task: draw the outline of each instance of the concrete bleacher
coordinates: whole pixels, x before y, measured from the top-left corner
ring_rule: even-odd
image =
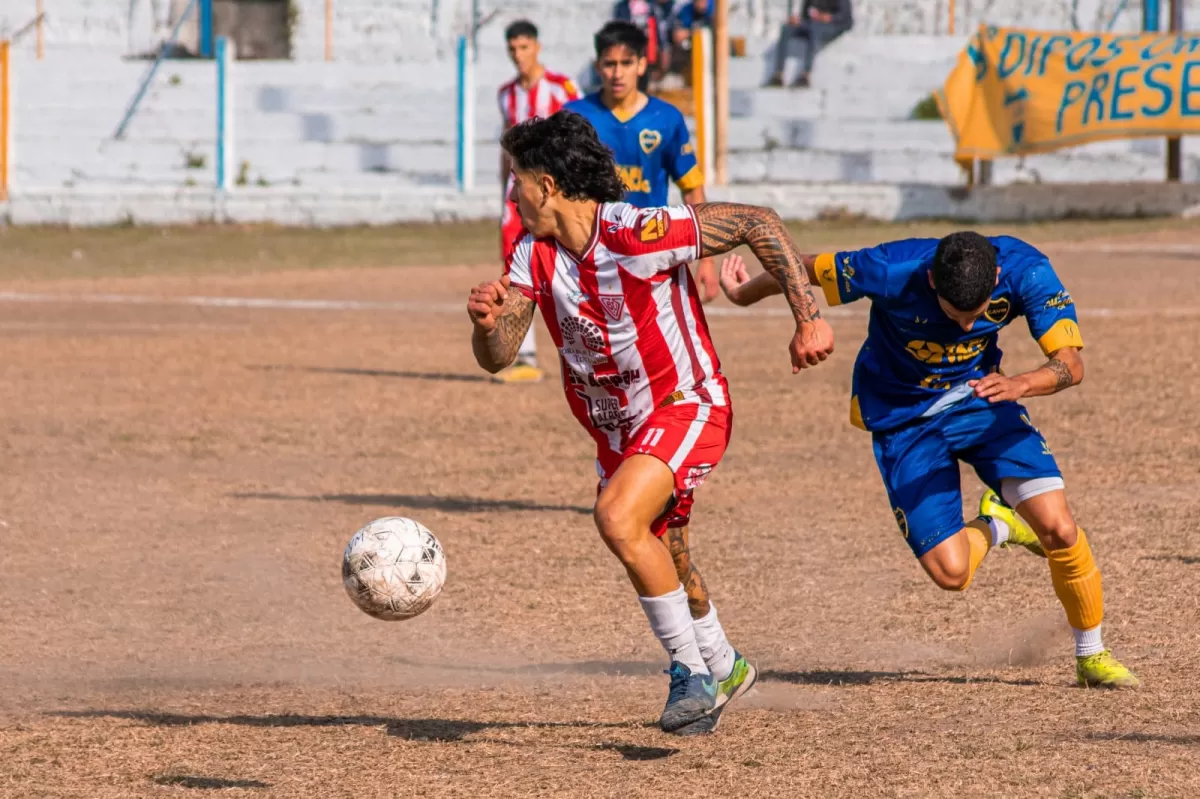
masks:
[[[335,62],[323,62],[323,0],[293,0],[298,10],[291,62],[239,62],[236,66],[236,157],[248,186],[315,190],[452,189],[455,133],[453,39],[466,23],[470,0],[337,0]],[[960,1],[959,35],[950,36],[929,3],[906,0],[856,2],[856,29],[819,54],[811,90],[762,89],[783,3],[733,3],[732,29],[747,38],[747,57],[732,60],[729,177],[737,185],[794,185],[814,182],[961,185],[964,177],[951,158],[953,145],[944,122],[911,120],[912,108],[945,80],[974,25],[983,19],[1047,27],[1069,27],[1069,3],[1038,0]],[[76,0],[49,9],[46,60],[34,61],[30,36],[16,47],[14,192],[133,186],[162,190],[212,187],[215,169],[215,67],[201,60],[165,61],[124,141],[111,138],[149,63],[124,57],[153,31],[129,31],[126,4],[102,0]],[[605,20],[610,2],[526,0],[508,4],[480,34],[476,180],[482,192],[499,192],[496,87],[511,75],[500,34],[507,20],[527,14],[542,26],[547,64],[578,76],[586,73],[591,33]],[[1053,154],[996,162],[995,182],[1158,181],[1163,175],[1164,143],[1151,139],[1100,143]],[[27,17],[30,3],[0,0],[0,30],[13,29]],[[1080,21],[1103,20],[1116,3],[1080,1]],[[1200,160],[1185,143],[1184,180],[1200,180]],[[1116,29],[1136,27],[1141,11],[1133,1]]]

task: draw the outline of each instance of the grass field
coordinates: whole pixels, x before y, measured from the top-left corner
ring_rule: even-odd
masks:
[[[698,496],[693,547],[732,639],[764,672],[758,689],[706,740],[665,736],[653,725],[666,693],[664,662],[620,567],[599,541],[589,515],[595,487],[591,441],[568,414],[558,383],[499,388],[484,381],[470,354],[464,299],[470,285],[496,272],[492,225],[312,232],[271,229],[0,230],[0,364],[0,796],[202,796],[206,790],[256,796],[898,796],[1192,797],[1200,793],[1200,696],[1193,667],[1200,644],[1200,358],[1200,235],[1193,224],[1141,221],[1008,227],[1049,251],[1081,310],[1089,377],[1078,390],[1029,404],[1062,465],[1077,516],[1090,535],[1106,580],[1106,639],[1146,682],[1141,692],[1110,693],[1073,688],[1071,639],[1043,562],[1022,553],[993,552],[966,595],[941,593],[927,581],[896,531],[866,436],[846,423],[852,357],[865,332],[864,307],[832,315],[839,351],[822,369],[792,377],[787,361],[788,320],[768,313],[736,314],[720,300],[710,320],[738,411],[730,453]],[[339,554],[352,532],[372,517],[412,515],[438,534],[450,559],[447,589],[433,610],[409,623],[380,623],[355,610],[340,586]],[[948,226],[799,226],[794,231],[807,251],[950,229]],[[1039,353],[1020,322],[1002,338],[1010,369],[1038,364]],[[201,304],[183,297],[253,298],[260,303]],[[980,485],[964,472],[967,501],[977,501]],[[360,301],[307,307],[282,300]]]

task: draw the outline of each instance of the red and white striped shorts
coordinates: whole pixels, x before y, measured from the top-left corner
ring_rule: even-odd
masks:
[[[604,448],[598,452],[597,469],[600,476],[598,494],[624,461],[633,455],[652,455],[667,464],[674,476],[675,487],[672,499],[663,513],[652,523],[651,532],[660,538],[668,528],[686,527],[690,521],[694,489],[702,485],[723,456],[732,433],[732,412],[729,406],[715,406],[703,403],[670,404],[655,411],[633,436],[624,451],[619,453]]]

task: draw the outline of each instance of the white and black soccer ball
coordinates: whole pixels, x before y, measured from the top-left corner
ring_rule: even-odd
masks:
[[[342,564],[342,576],[346,591],[357,606],[367,614],[382,620],[407,620],[420,614],[431,606],[442,590],[446,575],[446,559],[439,541],[428,529],[411,519],[400,517],[386,517],[375,520],[356,532],[345,549]]]

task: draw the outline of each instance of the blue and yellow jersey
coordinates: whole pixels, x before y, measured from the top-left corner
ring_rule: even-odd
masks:
[[[612,150],[626,188],[625,201],[639,207],[658,207],[667,205],[669,181],[674,181],[682,191],[689,191],[703,185],[704,181],[695,156],[684,117],[676,107],[651,96],[646,106],[629,119],[623,120],[603,104],[599,92],[568,103],[564,108],[582,115],[594,126],[601,141]]]
[[[888,430],[965,402],[980,402],[966,383],[998,369],[1002,355],[997,345],[998,331],[1018,317],[1025,316],[1030,332],[1047,355],[1063,347],[1083,347],[1073,300],[1060,281],[1044,253],[1013,237],[992,237],[1000,273],[987,312],[966,332],[943,313],[928,278],[938,239],[909,239],[851,252],[825,253],[818,257],[815,271],[828,303],[835,306],[868,297],[871,301],[868,334],[854,366],[851,422],[871,431]]]

